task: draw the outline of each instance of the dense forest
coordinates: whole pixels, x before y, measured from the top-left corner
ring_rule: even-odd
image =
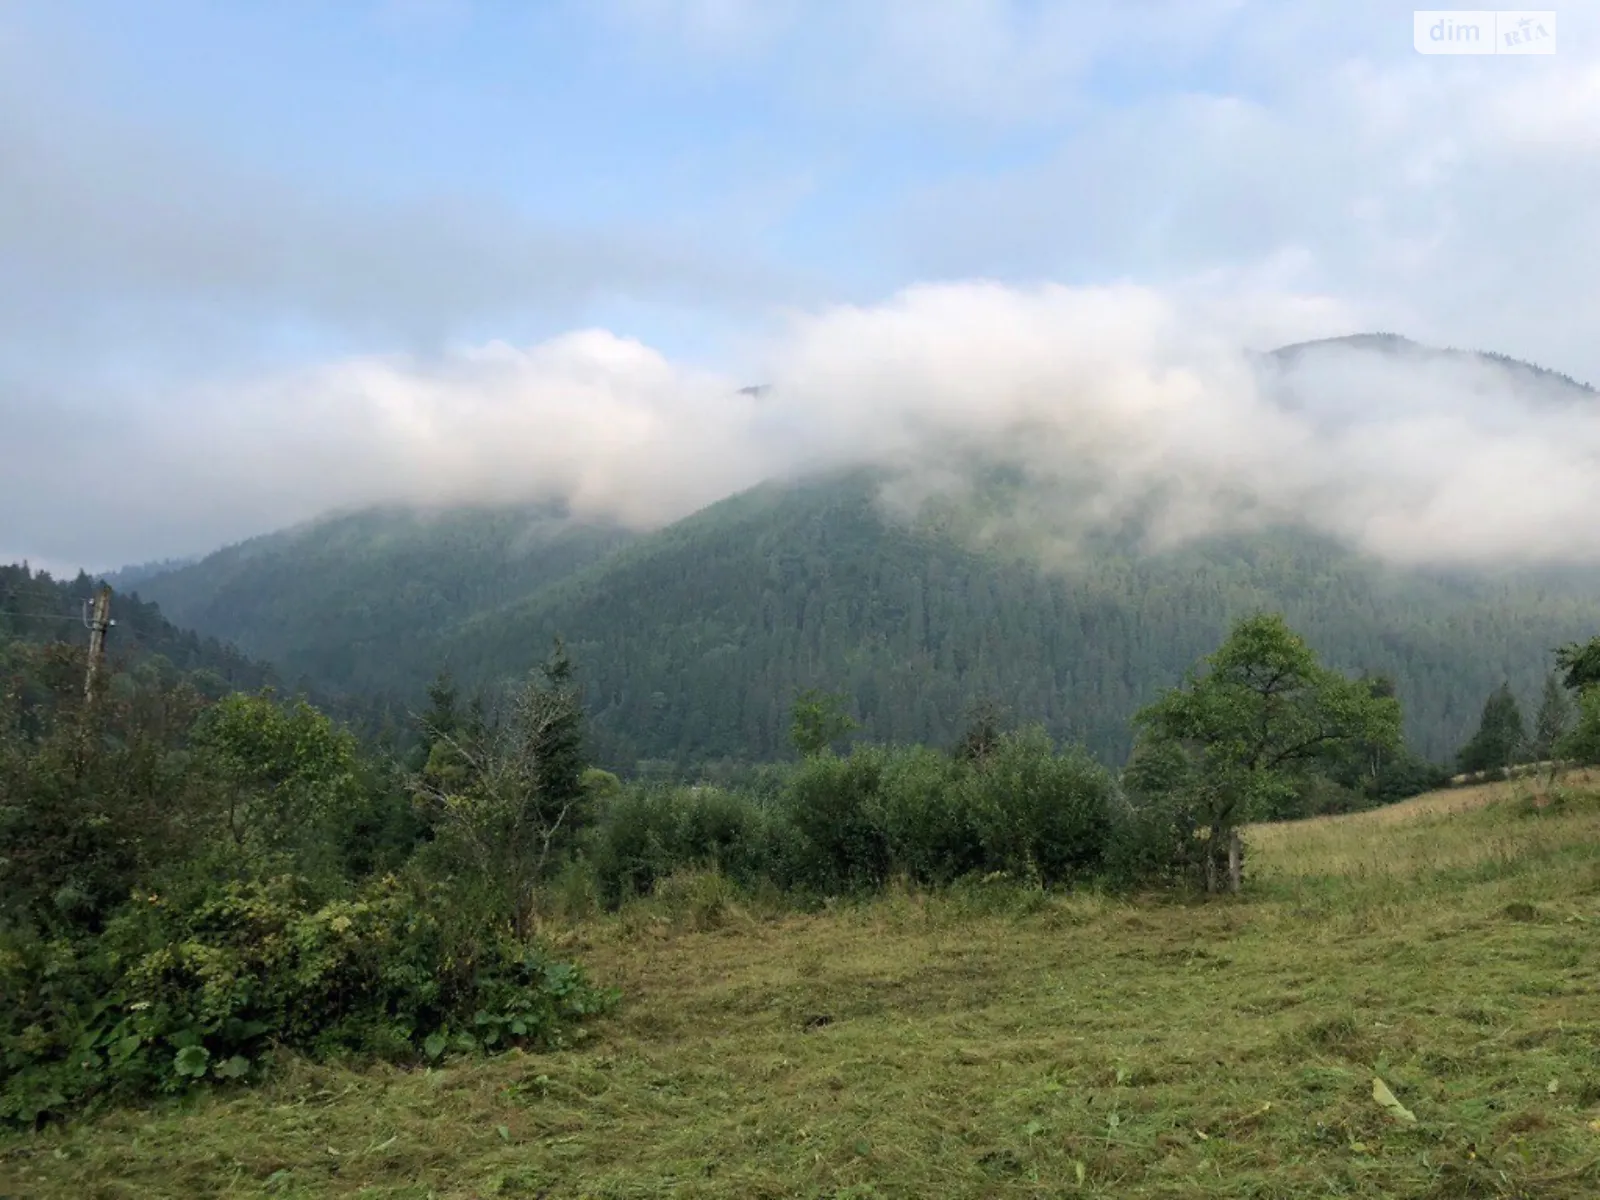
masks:
[[[176,623],[227,640],[268,661],[293,685],[358,703],[384,693],[394,698],[417,693],[440,659],[439,642],[455,622],[527,594],[597,560],[629,537],[624,530],[569,521],[560,505],[522,505],[496,509],[467,507],[434,513],[388,508],[345,514],[251,540],[167,571],[143,567],[107,576],[113,586],[155,603]],[[524,668],[538,655],[531,650],[520,662]]]
[[[1600,623],[1600,569],[1410,569],[1385,565],[1327,538],[1283,526],[1150,553],[1129,529],[1095,538],[1066,559],[976,534],[1027,505],[1026,485],[1000,471],[966,496],[893,517],[879,501],[888,474],[866,469],[761,486],[650,534],[574,519],[557,503],[419,511],[391,508],[337,514],[169,568],[150,563],[110,581],[156,603],[176,623],[234,643],[371,731],[397,732],[441,663],[469,690],[504,688],[531,667],[554,636],[564,637],[584,664],[594,752],[610,770],[691,774],[710,763],[767,762],[786,753],[786,709],[796,689],[817,687],[844,694],[865,738],[947,744],[975,701],[999,700],[1012,718],[1081,744],[1108,766],[1123,762],[1132,744],[1128,720],[1245,614],[1282,611],[1334,668],[1390,678],[1405,708],[1407,742],[1432,761],[1448,762],[1472,733],[1485,697],[1502,684],[1531,712],[1554,647],[1585,637]],[[1260,357],[1262,378],[1290,406],[1319,356],[1350,354],[1472,372],[1481,386],[1504,386],[1538,403],[1592,404],[1594,390],[1561,374],[1501,356],[1431,348],[1388,333],[1289,345]]]
[[[380,695],[400,717],[443,663],[468,690],[517,679],[559,634],[583,663],[596,753],[607,767],[626,773],[663,761],[679,771],[713,760],[766,761],[786,753],[786,708],[797,687],[845,692],[867,738],[947,744],[976,699],[999,699],[1017,722],[1040,721],[1053,736],[1078,741],[1111,766],[1127,756],[1129,716],[1217,641],[1232,620],[1260,608],[1284,612],[1333,666],[1391,677],[1406,708],[1408,739],[1423,755],[1446,762],[1471,734],[1485,696],[1505,680],[1527,706],[1535,703],[1551,649],[1600,626],[1600,572],[1447,573],[1392,569],[1315,536],[1283,529],[1150,555],[1109,539],[1075,564],[1047,571],[1002,547],[975,551],[932,516],[908,525],[880,512],[874,475],[852,474],[755,489],[657,533],[633,538],[522,510],[467,510],[441,520],[394,512],[351,515],[244,545],[137,586],[140,595],[278,665],[288,679],[334,696]]]

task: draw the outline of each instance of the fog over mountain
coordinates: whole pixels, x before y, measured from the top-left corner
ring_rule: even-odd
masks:
[[[1137,522],[1153,547],[1225,531],[1298,523],[1395,563],[1596,562],[1600,531],[1586,516],[1600,509],[1600,405],[1582,384],[1483,355],[1434,351],[1399,339],[1335,339],[1265,356],[1248,353],[1249,322],[1206,320],[1186,298],[1143,288],[1012,287],[975,283],[912,288],[879,305],[834,308],[803,316],[753,354],[743,375],[688,368],[641,344],[596,329],[521,348],[498,343],[435,357],[355,358],[263,382],[174,432],[167,461],[151,464],[171,490],[224,495],[238,513],[260,512],[261,530],[333,509],[394,502],[432,506],[563,498],[575,515],[655,529],[759,481],[845,466],[890,466],[897,479],[884,495],[891,511],[911,512],[931,497],[965,495],[976,468],[1001,462],[1019,468],[1025,485],[990,533],[1025,537],[1044,558],[1067,553],[1083,534]],[[766,386],[743,387],[755,371]]]

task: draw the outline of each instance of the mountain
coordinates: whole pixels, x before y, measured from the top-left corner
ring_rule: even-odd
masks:
[[[157,603],[174,622],[206,631],[274,664],[288,678],[316,690],[346,696],[377,693],[415,693],[440,662],[439,639],[451,625],[504,602],[525,596],[604,556],[632,536],[618,527],[574,522],[559,506],[544,504],[497,508],[471,507],[433,513],[386,507],[336,515],[226,548],[188,565],[141,579],[134,594]]]
[[[1259,608],[1279,609],[1336,668],[1384,673],[1396,681],[1415,749],[1447,760],[1474,730],[1485,697],[1505,679],[1529,703],[1536,697],[1553,646],[1600,631],[1600,570],[1438,571],[1395,568],[1294,527],[1203,540],[1163,553],[1140,552],[1128,536],[1104,535],[1078,556],[1045,570],[1021,550],[960,535],[983,520],[970,506],[1015,502],[1004,470],[989,493],[909,521],[888,516],[878,501],[881,476],[861,470],[755,488],[649,535],[576,521],[556,507],[473,508],[426,515],[393,508],[344,514],[244,543],[138,585],[177,621],[233,642],[317,688],[381,695],[410,708],[442,665],[469,688],[499,686],[525,673],[560,635],[573,651],[588,693],[596,751],[606,765],[630,771],[646,760],[768,759],[786,753],[788,708],[796,687],[817,686],[849,693],[867,736],[949,744],[978,696],[997,699],[1017,721],[1038,720],[1116,763],[1128,750],[1128,716],[1217,645],[1233,619]],[[1561,375],[1500,357],[1431,349],[1388,334],[1288,346],[1265,358],[1289,401],[1325,405],[1336,418],[1341,398],[1300,369],[1321,357],[1361,352],[1341,365],[1357,371],[1396,356],[1426,372],[1472,367],[1481,386],[1534,390],[1553,403],[1592,403],[1593,391]]]
[[[169,574],[198,562],[204,556],[193,555],[185,557],[163,559],[122,567],[112,572],[102,574],[100,578],[120,593],[129,593],[141,583],[156,576]]]
[[[1418,365],[1462,366],[1481,371],[1488,368],[1510,386],[1526,394],[1530,391],[1572,400],[1591,400],[1597,395],[1593,387],[1564,374],[1498,353],[1430,347],[1393,333],[1365,333],[1316,340],[1280,347],[1264,357],[1286,367],[1295,367],[1338,353],[1352,351]]]
[[[212,637],[205,637],[180,629],[164,618],[156,605],[119,595],[113,598],[112,614],[115,625],[107,635],[106,652],[109,660],[159,675],[187,674],[202,692],[215,696],[236,690],[253,691],[276,682],[272,669]],[[89,640],[83,610],[97,590],[97,581],[82,572],[73,580],[57,580],[44,572],[35,573],[24,565],[0,565],[0,662],[8,645],[63,642],[84,646]]]
[[[976,696],[994,697],[1018,720],[1038,720],[1116,763],[1128,750],[1130,714],[1219,643],[1233,619],[1261,608],[1283,610],[1332,666],[1387,674],[1397,682],[1415,747],[1445,760],[1473,731],[1485,696],[1505,678],[1528,699],[1536,695],[1551,647],[1600,630],[1600,571],[1460,574],[1397,570],[1295,529],[1213,539],[1154,556],[1107,545],[1085,560],[1046,572],[1025,560],[969,550],[934,528],[903,525],[880,514],[873,477],[857,474],[786,486],[768,485],[721,503],[523,600],[471,619],[437,644],[460,678],[484,684],[513,677],[556,636],[563,637],[583,670],[598,746],[610,763],[626,768],[643,759],[769,758],[784,753],[789,700],[797,687],[818,686],[848,692],[868,737],[950,744]]]

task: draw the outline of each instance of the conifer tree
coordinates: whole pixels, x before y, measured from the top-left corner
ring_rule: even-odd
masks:
[[[1532,751],[1535,761],[1545,761],[1555,757],[1557,747],[1571,725],[1572,715],[1572,706],[1557,674],[1547,676],[1540,706],[1536,717]]]
[[[1458,755],[1458,765],[1463,772],[1472,773],[1508,767],[1522,760],[1527,746],[1527,738],[1523,716],[1508,683],[1503,683],[1485,702],[1478,730]]]

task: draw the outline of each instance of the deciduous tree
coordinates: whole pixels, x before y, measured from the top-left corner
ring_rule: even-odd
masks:
[[[1266,811],[1307,774],[1353,744],[1392,747],[1400,742],[1399,702],[1360,680],[1350,680],[1322,666],[1309,646],[1276,614],[1240,620],[1222,646],[1180,685],[1137,714],[1136,723],[1147,737],[1181,747],[1190,765],[1176,784],[1207,827],[1209,852],[1204,859],[1208,890],[1218,890],[1224,862],[1230,889],[1238,892],[1242,883],[1242,825]]]

